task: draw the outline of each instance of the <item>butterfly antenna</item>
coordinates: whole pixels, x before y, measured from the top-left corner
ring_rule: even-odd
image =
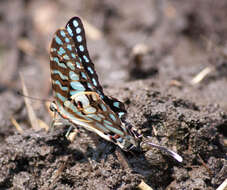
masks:
[[[17,91],[17,95],[28,98],[34,100],[36,100],[44,102],[52,102],[52,100],[46,99],[42,99],[30,96],[25,95],[21,92]]]
[[[183,160],[183,159],[180,155],[169,149],[165,147],[155,144],[151,142],[142,142],[146,145],[149,145],[153,147],[157,148],[162,151],[163,151],[178,161],[178,162],[182,162]]]

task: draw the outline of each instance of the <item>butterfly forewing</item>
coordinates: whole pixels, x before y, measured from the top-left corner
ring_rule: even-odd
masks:
[[[94,91],[98,93],[105,103],[109,105],[112,110],[113,111],[118,114],[118,118],[119,116],[120,118],[125,115],[126,111],[123,103],[118,100],[115,98],[111,98],[105,95],[103,92],[102,86],[100,85],[97,74],[94,68],[94,64],[90,58],[89,53],[87,47],[85,33],[83,25],[80,18],[78,17],[74,17],[70,19],[66,25],[66,28],[69,34],[72,38],[75,44],[75,45],[78,55],[81,59],[83,65],[92,82]]]
[[[69,35],[66,29],[59,29],[55,34],[53,39],[51,43],[50,54],[50,65],[51,71],[52,85],[56,100],[56,103],[60,110],[63,104],[70,99],[70,97],[79,92],[92,91],[92,86],[90,82],[89,78],[76,52],[74,43],[72,39]]]
[[[57,30],[51,43],[50,56],[50,65],[51,71],[52,85],[54,92],[57,104],[62,114],[64,109],[67,109],[67,103],[71,101],[71,97],[77,93],[88,91],[92,91],[92,84],[90,89],[88,89],[89,79],[84,71],[84,69],[80,59],[77,54],[75,47],[74,42],[67,32],[66,28]],[[82,79],[82,72],[84,76]]]

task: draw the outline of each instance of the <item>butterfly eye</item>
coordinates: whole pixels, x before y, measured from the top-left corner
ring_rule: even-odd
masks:
[[[49,107],[52,112],[56,112],[57,111],[57,107],[54,101],[52,102],[51,103]]]

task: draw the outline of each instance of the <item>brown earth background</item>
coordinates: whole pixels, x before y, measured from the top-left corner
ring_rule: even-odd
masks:
[[[66,1],[62,0],[0,0],[0,164],[0,189],[27,189],[31,190],[62,189],[70,190],[75,189],[103,190],[143,189],[141,182],[145,183],[154,189],[204,189],[208,190],[215,189],[227,179],[227,18],[227,0],[141,0],[114,0],[95,0],[91,1],[85,0]],[[105,93],[119,99],[125,103],[128,113],[127,117],[128,121],[141,131],[144,136],[151,136],[152,142],[165,146],[179,153],[184,159],[183,163],[179,163],[157,150],[152,148],[144,152],[127,153],[119,151],[116,146],[96,136],[81,129],[72,143],[64,137],[68,126],[56,127],[52,133],[46,131],[52,120],[51,115],[45,101],[28,99],[36,115],[30,118],[32,111],[26,106],[24,97],[17,94],[22,91],[22,84],[19,73],[23,76],[25,85],[30,96],[48,100],[53,100],[50,82],[49,57],[49,44],[54,33],[59,27],[63,27],[72,16],[80,16],[84,22],[89,52],[99,76],[99,81],[103,85]],[[38,129],[34,127],[34,123],[38,117]]]

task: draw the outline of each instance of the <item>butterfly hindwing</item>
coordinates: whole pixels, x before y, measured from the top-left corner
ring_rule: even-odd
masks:
[[[77,108],[85,117],[87,121],[87,125],[84,127],[88,129],[88,130],[93,131],[97,133],[102,132],[102,137],[105,136],[108,138],[113,134],[119,134],[119,136],[125,136],[127,132],[127,131],[122,130],[121,126],[121,122],[120,120],[114,112],[105,103],[96,92],[81,92],[71,97],[72,99],[70,106],[80,104],[80,107],[77,106]],[[77,123],[76,119],[73,123]]]

